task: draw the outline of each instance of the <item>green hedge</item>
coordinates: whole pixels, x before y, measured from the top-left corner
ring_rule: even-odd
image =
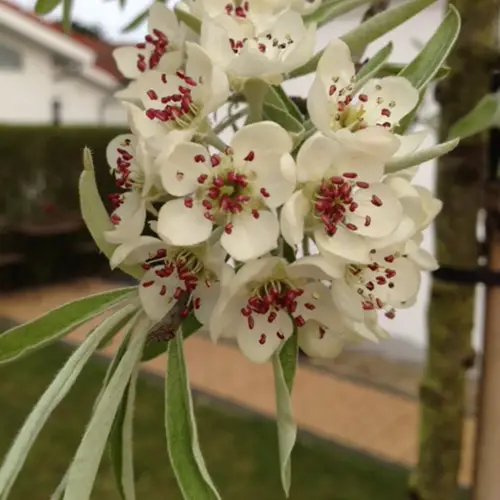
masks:
[[[84,146],[89,146],[94,153],[96,172],[103,197],[108,193],[114,191],[114,183],[109,171],[105,156],[106,146],[114,136],[128,131],[122,128],[95,127],[11,126],[0,125],[0,216],[11,223],[28,222],[35,222],[44,216],[44,207],[52,206],[55,213],[78,210],[79,203],[77,190],[78,180],[82,167],[82,150]]]

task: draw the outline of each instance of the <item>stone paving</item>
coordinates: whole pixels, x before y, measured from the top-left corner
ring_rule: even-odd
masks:
[[[391,394],[341,378],[325,371],[302,365],[298,370],[293,395],[294,414],[299,427],[322,437],[376,456],[386,460],[410,466],[414,463],[417,449],[418,409],[416,401]],[[255,365],[247,361],[233,346],[225,344],[213,345],[208,339],[201,337],[191,337],[186,343],[186,353],[192,387],[210,395],[227,400],[267,416],[274,416],[274,390],[271,365]],[[0,315],[11,317],[20,322],[31,320],[53,308],[91,293],[98,293],[112,288],[117,285],[102,280],[91,278],[69,284],[57,285],[0,295]],[[462,485],[470,484],[471,478],[475,420],[467,418],[464,428],[464,443],[463,464],[460,477]],[[67,339],[78,343],[98,320],[94,320],[70,334]],[[165,361],[163,356],[146,363],[146,368],[160,374],[164,373]],[[106,350],[108,354],[112,353],[120,339],[116,339]]]

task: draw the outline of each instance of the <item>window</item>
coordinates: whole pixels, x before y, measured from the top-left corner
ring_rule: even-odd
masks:
[[[22,67],[22,61],[21,54],[17,51],[8,47],[0,45],[0,71],[4,69],[12,69],[17,70]]]

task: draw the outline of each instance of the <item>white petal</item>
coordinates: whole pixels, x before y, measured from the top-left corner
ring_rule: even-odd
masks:
[[[198,181],[199,176],[203,174],[210,175],[210,155],[206,148],[198,144],[186,142],[177,145],[170,154],[166,162],[162,165],[161,172],[161,177],[163,186],[167,192],[175,196],[184,196],[193,192],[201,185]]]
[[[230,145],[234,152],[235,162],[242,162],[252,150],[257,158],[260,153],[275,153],[280,156],[291,151],[293,147],[293,142],[287,131],[276,123],[269,121],[264,121],[245,126],[239,129],[234,135],[231,141]]]
[[[331,290],[321,282],[312,282],[302,287],[304,293],[297,298],[297,304],[296,315],[301,315],[306,321],[310,320],[314,320],[326,327],[334,329],[340,333],[345,327],[342,322],[342,318],[333,301]]]
[[[364,313],[360,296],[355,290],[342,280],[334,280],[331,287],[332,299],[339,309],[341,311],[354,321],[363,321],[364,317]]]
[[[155,29],[166,35],[169,39],[171,43],[170,37],[175,36],[177,30],[180,28],[176,17],[173,11],[160,3],[155,3],[149,8],[148,30],[151,34]]]
[[[331,255],[343,258],[351,262],[370,263],[369,248],[366,239],[339,225],[336,234],[330,237],[326,234],[322,226],[318,228],[314,231],[314,238],[317,246],[321,253],[327,257]]]
[[[233,38],[240,39],[240,30],[235,21],[225,15],[212,19],[207,17],[203,19],[201,28],[200,41],[201,46],[208,52],[213,60],[224,68],[236,57],[230,46],[229,38]],[[232,26],[232,30],[224,24],[226,22],[233,22]]]
[[[106,149],[106,159],[111,169],[118,170],[118,165],[124,162],[131,164],[135,161],[135,152],[137,144],[137,140],[135,136],[131,134],[121,134],[110,141]]]
[[[402,136],[400,135],[396,135],[400,142],[400,147],[394,155],[394,159],[403,157],[410,154],[414,153],[421,145],[427,136],[429,131],[424,130]]]
[[[386,163],[400,147],[399,141],[396,136],[387,130],[381,127],[368,127],[353,133],[347,129],[340,129],[333,134],[332,138],[340,142],[343,147],[353,149],[352,157],[358,159],[359,163],[364,156],[366,161],[378,163]]]
[[[316,181],[320,181],[326,174],[328,170],[335,161],[335,156],[339,149],[336,143],[330,139],[325,137],[321,133],[317,133],[304,142],[297,155],[297,176],[299,182]]]
[[[135,239],[140,236],[144,228],[146,217],[146,206],[145,202],[141,197],[139,193],[132,191],[123,194],[124,200],[121,206],[112,213],[120,218],[120,222],[115,225],[115,229],[104,233],[105,238],[108,242],[118,244],[128,242]]]
[[[373,183],[366,189],[360,189],[354,194],[353,198],[354,202],[358,204],[358,208],[353,212],[347,212],[346,219],[351,223],[357,226],[356,233],[366,236],[380,238],[388,235],[396,229],[403,216],[403,211],[402,206],[390,187],[380,183]]]
[[[177,199],[168,202],[160,209],[158,217],[158,234],[163,240],[173,245],[181,246],[188,245],[194,245],[207,240],[210,236],[212,229],[212,222],[204,217],[205,210],[201,204],[194,201],[192,208],[187,208],[184,203],[184,199]]]
[[[291,277],[304,278],[308,278],[320,280],[328,280],[334,278],[340,278],[344,276],[345,270],[345,262],[339,260],[327,259],[321,255],[312,255],[303,257],[297,260],[288,267],[288,273]]]
[[[439,265],[437,261],[434,256],[423,248],[419,248],[414,241],[411,240],[407,242],[407,244],[404,251],[408,254],[408,258],[412,261],[422,270],[430,271],[434,271],[438,269]]]
[[[320,325],[314,321],[308,321],[304,326],[298,329],[298,340],[299,346],[309,357],[324,359],[332,359],[336,357],[342,352],[345,342],[342,336]]]
[[[266,277],[271,275],[276,266],[280,265],[285,266],[285,261],[279,257],[273,256],[265,257],[247,262],[237,271],[230,285],[230,289],[229,294],[231,295],[235,294],[243,288],[246,284],[258,279],[265,279]]]
[[[325,134],[330,134],[330,118],[328,94],[323,79],[317,74],[310,89],[307,99],[307,107],[308,113],[312,122],[318,130]]]
[[[295,161],[291,155],[286,154],[281,157],[280,164],[280,169],[282,175],[287,181],[295,186],[297,182],[297,170],[296,166]]]
[[[129,242],[119,245],[115,250],[110,259],[110,265],[112,270],[122,263],[131,264],[144,263],[150,256],[152,254],[165,247],[165,243],[157,238],[149,236],[140,236],[137,240],[133,240]]]
[[[145,273],[141,281],[138,291],[142,306],[148,317],[155,321],[160,321],[170,310],[174,306],[176,302],[173,296],[177,287],[183,284],[172,275],[167,278],[161,278],[156,275],[154,268]]]
[[[290,246],[294,247],[300,244],[304,237],[304,220],[309,210],[309,201],[303,196],[302,191],[295,191],[284,205],[281,211],[280,218],[281,231],[284,239]]]
[[[397,76],[390,76],[380,79],[373,79],[367,82],[361,93],[366,95],[369,99],[363,105],[365,112],[364,118],[368,125],[372,125],[388,123],[393,127],[417,105],[419,98],[419,93],[406,78]],[[389,111],[390,116],[381,113]]]
[[[257,153],[253,162],[247,162],[247,168],[255,173],[254,187],[258,191],[265,188],[269,196],[263,200],[268,207],[276,208],[282,205],[292,194],[295,187],[295,183],[291,183],[283,176],[281,167],[282,161],[288,162],[293,161],[290,155],[287,154],[280,157],[280,156],[274,153]],[[289,157],[289,159],[285,159],[282,157]]]
[[[381,238],[371,238],[369,245],[372,249],[380,249],[399,244],[403,242],[412,236],[417,228],[412,218],[405,216],[404,215],[399,224],[393,232],[386,236]]]
[[[138,77],[143,73],[137,68],[138,56],[142,54],[146,55],[149,51],[137,49],[135,46],[130,46],[126,47],[119,47],[113,51],[113,57],[119,70],[125,78],[133,79]]]
[[[275,320],[271,323],[268,322],[266,315],[253,314],[254,324],[252,329],[248,328],[247,320],[241,315],[239,316],[240,320],[234,324],[234,328],[237,329],[237,342],[242,352],[247,358],[256,363],[265,363],[282,344],[287,339],[292,335],[294,328],[293,324],[288,314],[283,311],[279,311]]]
[[[193,293],[193,297],[194,301],[199,300],[199,307],[194,309],[194,314],[197,320],[202,324],[208,324],[216,306],[220,294],[221,286],[219,282],[210,282],[210,286],[207,286],[206,282],[202,281],[198,283],[196,290]]]
[[[221,243],[224,249],[235,259],[243,262],[257,258],[269,252],[277,247],[279,234],[279,224],[276,216],[270,212],[263,210],[259,212],[259,218],[255,219],[252,215],[245,213],[241,213],[234,217],[232,223],[233,225],[231,235],[224,232],[221,238]]]
[[[333,39],[326,48],[321,57],[318,63],[317,70],[317,74],[326,81],[330,81],[334,78],[339,78],[336,84],[338,90],[334,95],[338,94],[339,89],[349,86],[352,78],[355,74],[355,68],[351,56],[349,47],[341,39]]]

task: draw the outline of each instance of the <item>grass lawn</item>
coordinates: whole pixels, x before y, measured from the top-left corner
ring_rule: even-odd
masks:
[[[202,447],[210,470],[224,500],[278,500],[284,498],[280,485],[277,463],[277,447],[274,422],[210,400],[204,397],[196,397],[196,407]],[[293,482],[291,498],[297,500],[394,500],[407,498],[406,489],[407,475],[406,471],[348,451],[342,448],[303,436],[296,447],[293,458]],[[96,358],[88,365],[71,393],[52,416],[31,454],[10,498],[17,500],[48,500],[69,463],[88,420],[93,401],[100,387],[106,366],[102,360]],[[138,500],[182,499],[170,469],[164,444],[163,415],[163,390],[157,379],[143,377],[139,382],[136,413],[135,438],[136,473]],[[57,343],[15,363],[0,367],[0,458],[4,455],[17,431],[31,408],[70,353],[70,347]],[[106,456],[102,464],[92,498],[106,500],[118,499],[109,462]]]

